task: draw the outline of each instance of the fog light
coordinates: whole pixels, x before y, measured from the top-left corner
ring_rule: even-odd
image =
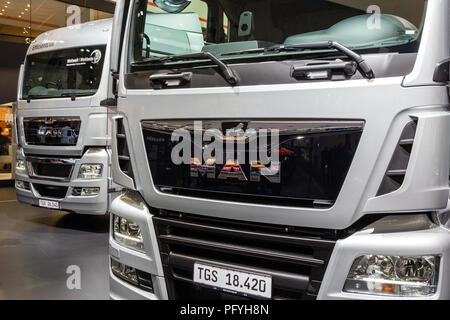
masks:
[[[77,188],[73,188],[72,195],[75,196],[85,196],[83,197],[95,196],[99,195],[100,191],[100,188],[98,187],[75,187]]]
[[[146,291],[153,292],[153,286],[152,279],[150,274],[136,269],[121,263],[114,259],[111,259],[111,269],[113,274],[119,278],[136,286]]]
[[[435,294],[437,288],[439,268],[439,256],[419,256],[415,257],[399,256],[366,255],[359,257],[354,261],[346,280],[344,287],[345,292],[359,293],[379,295],[420,297]]]
[[[16,163],[16,170],[20,171],[24,171],[25,169],[25,161],[23,160],[17,160]]]
[[[138,285],[136,269],[123,264],[113,259],[111,259],[111,267],[113,274],[114,274],[119,277],[136,285]]]
[[[29,191],[30,189],[30,183],[28,182],[23,181],[19,180],[16,180],[15,183],[16,188],[25,190]]]
[[[137,223],[117,216],[113,216],[114,239],[118,242],[128,247],[142,251],[144,249],[144,245],[141,230]]]
[[[96,179],[101,177],[102,176],[103,166],[102,164],[82,164],[80,167],[78,178],[87,179]]]

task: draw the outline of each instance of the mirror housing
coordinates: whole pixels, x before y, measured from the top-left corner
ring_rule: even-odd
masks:
[[[447,58],[437,64],[433,77],[433,81],[435,82],[442,83],[450,83],[450,75],[449,71],[450,65],[450,58]]]

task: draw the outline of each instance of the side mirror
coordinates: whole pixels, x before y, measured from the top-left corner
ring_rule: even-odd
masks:
[[[435,82],[442,83],[450,83],[450,75],[449,71],[450,65],[450,58],[447,58],[437,64],[433,77],[433,81]]]
[[[178,13],[182,11],[188,6],[190,5],[191,1],[192,0],[154,0],[154,4],[160,8],[161,9],[169,13]]]

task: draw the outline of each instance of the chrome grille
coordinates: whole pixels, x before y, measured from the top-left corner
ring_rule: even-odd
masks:
[[[80,118],[48,117],[46,118],[25,118],[23,121],[23,127],[25,140],[28,145],[41,145],[64,146],[76,146],[80,132],[81,122]]]

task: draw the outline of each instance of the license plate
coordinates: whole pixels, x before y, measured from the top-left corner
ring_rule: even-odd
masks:
[[[55,201],[43,200],[39,200],[39,206],[45,208],[60,210],[60,206],[59,202]]]
[[[246,271],[231,269],[199,263],[194,263],[194,282],[200,284],[227,292],[240,295],[261,297],[270,299],[272,295],[272,277],[266,275],[251,273]]]

